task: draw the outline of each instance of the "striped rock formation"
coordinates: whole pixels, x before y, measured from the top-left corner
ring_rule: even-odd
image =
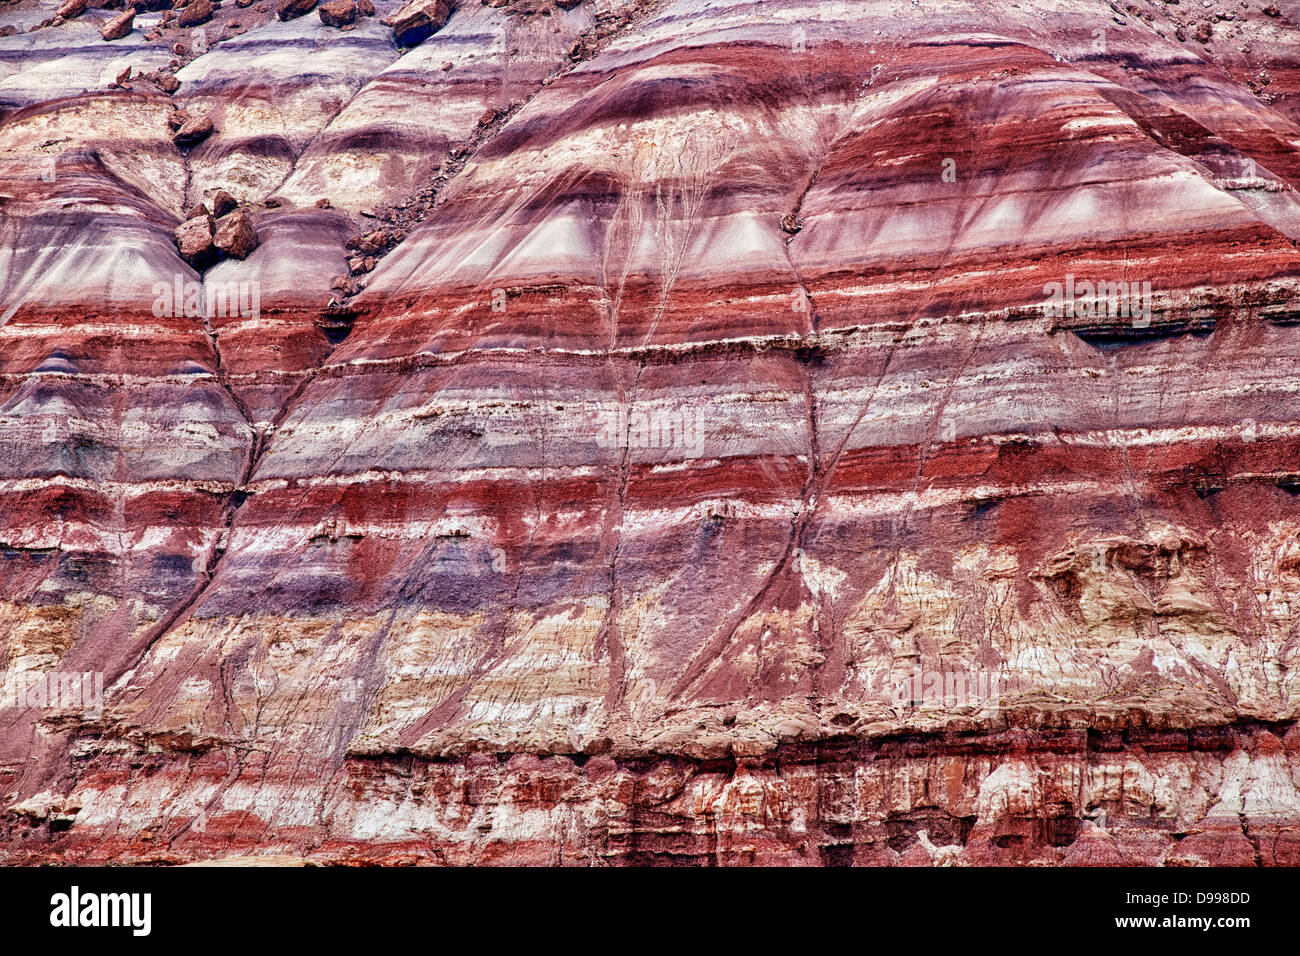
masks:
[[[279,21],[274,0],[223,4],[194,29],[142,4],[126,37],[100,39],[115,10],[96,7],[56,22],[56,0],[0,4],[0,184],[0,861],[179,862],[265,855],[347,863],[1300,864],[1300,7],[1234,0],[1218,8],[1137,0],[887,0],[784,2],[462,0],[445,26],[409,50],[393,38],[394,0],[338,29],[311,15]],[[223,189],[255,223],[258,248],[197,273],[178,256],[172,230]],[[176,108],[214,122],[202,143],[177,148],[168,121]]]

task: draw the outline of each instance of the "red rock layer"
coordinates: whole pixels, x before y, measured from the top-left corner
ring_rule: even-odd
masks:
[[[345,33],[301,17],[221,40],[178,71],[179,93],[48,89],[49,28],[0,40],[15,73],[4,83],[4,304],[22,301],[1,329],[0,622],[7,648],[6,690],[54,670],[105,675],[103,713],[16,704],[0,709],[4,858],[16,861],[185,860],[272,852],[340,861],[964,864],[1295,864],[1300,810],[1297,691],[1300,218],[1294,22],[1248,8],[1200,41],[1161,3],[1117,13],[1107,4],[706,4],[683,1],[618,8],[465,5],[428,41],[402,52],[376,19]],[[249,208],[259,248],[197,274],[176,257],[171,228],[221,188]],[[155,287],[179,281],[259,292],[258,314],[158,315]],[[999,691],[964,700],[897,692],[917,674],[996,676]],[[330,290],[363,233],[401,222],[403,237],[349,288]],[[1050,286],[1125,283],[1116,309],[1044,309]],[[214,119],[216,133],[184,152],[169,138],[167,100]]]

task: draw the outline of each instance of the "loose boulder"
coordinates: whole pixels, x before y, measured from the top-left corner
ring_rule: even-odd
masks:
[[[193,0],[181,11],[177,20],[177,25],[183,29],[200,25],[210,20],[214,12],[214,8],[210,0]]]
[[[236,258],[243,259],[253,251],[258,245],[257,233],[247,215],[239,211],[235,211],[218,220],[213,242],[218,249]]]
[[[108,21],[101,29],[101,37],[107,41],[123,38],[131,32],[136,11],[132,8],[127,10]]]
[[[454,0],[411,0],[388,19],[397,43],[403,46],[410,47],[416,45],[443,27],[449,18],[454,8]]]
[[[216,259],[216,249],[214,245],[211,218],[204,214],[187,220],[175,229],[174,235],[181,257],[194,268],[202,270]]]
[[[85,11],[88,5],[88,0],[67,0],[56,10],[56,15],[68,20],[75,18]]]
[[[277,9],[277,16],[282,21],[291,20],[306,14],[315,6],[316,0],[280,0]]]
[[[219,190],[212,196],[212,207],[214,216],[219,219],[234,211],[238,206],[238,201],[230,194],[224,190]]]
[[[357,15],[357,5],[354,0],[329,0],[318,7],[318,13],[322,23],[327,26],[340,27],[352,23]]]
[[[177,146],[186,147],[195,145],[203,140],[214,131],[214,125],[210,117],[204,116],[190,119],[182,125],[172,137],[173,141]]]

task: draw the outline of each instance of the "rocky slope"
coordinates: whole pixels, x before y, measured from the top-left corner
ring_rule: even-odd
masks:
[[[464,0],[422,41],[395,0],[322,12],[305,0],[194,0],[174,11],[23,0],[1,6],[0,151],[0,861],[175,862],[267,854],[340,862],[814,864],[1300,864],[1300,14],[1292,1],[913,0],[735,3],[694,0]],[[175,234],[218,237],[231,216],[248,217],[256,244],[186,262]]]

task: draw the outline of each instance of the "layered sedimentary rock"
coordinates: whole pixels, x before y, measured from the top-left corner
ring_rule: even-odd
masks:
[[[441,28],[407,50],[393,34],[391,0],[339,30],[310,15],[279,21],[272,0],[222,8],[183,41],[147,10],[122,40],[100,40],[106,9],[47,26],[58,4],[23,0],[0,11],[25,31],[0,40],[0,634],[5,650],[0,721],[0,857],[9,862],[185,861],[264,855],[356,862],[1206,865],[1300,863],[1300,397],[1299,11],[1246,2],[1211,12],[1160,3],[1004,2],[460,4]],[[174,231],[224,190],[257,237],[247,257],[185,263]],[[208,138],[181,148],[167,122],[177,108],[214,120]],[[125,67],[176,73],[175,92],[112,85]]]

